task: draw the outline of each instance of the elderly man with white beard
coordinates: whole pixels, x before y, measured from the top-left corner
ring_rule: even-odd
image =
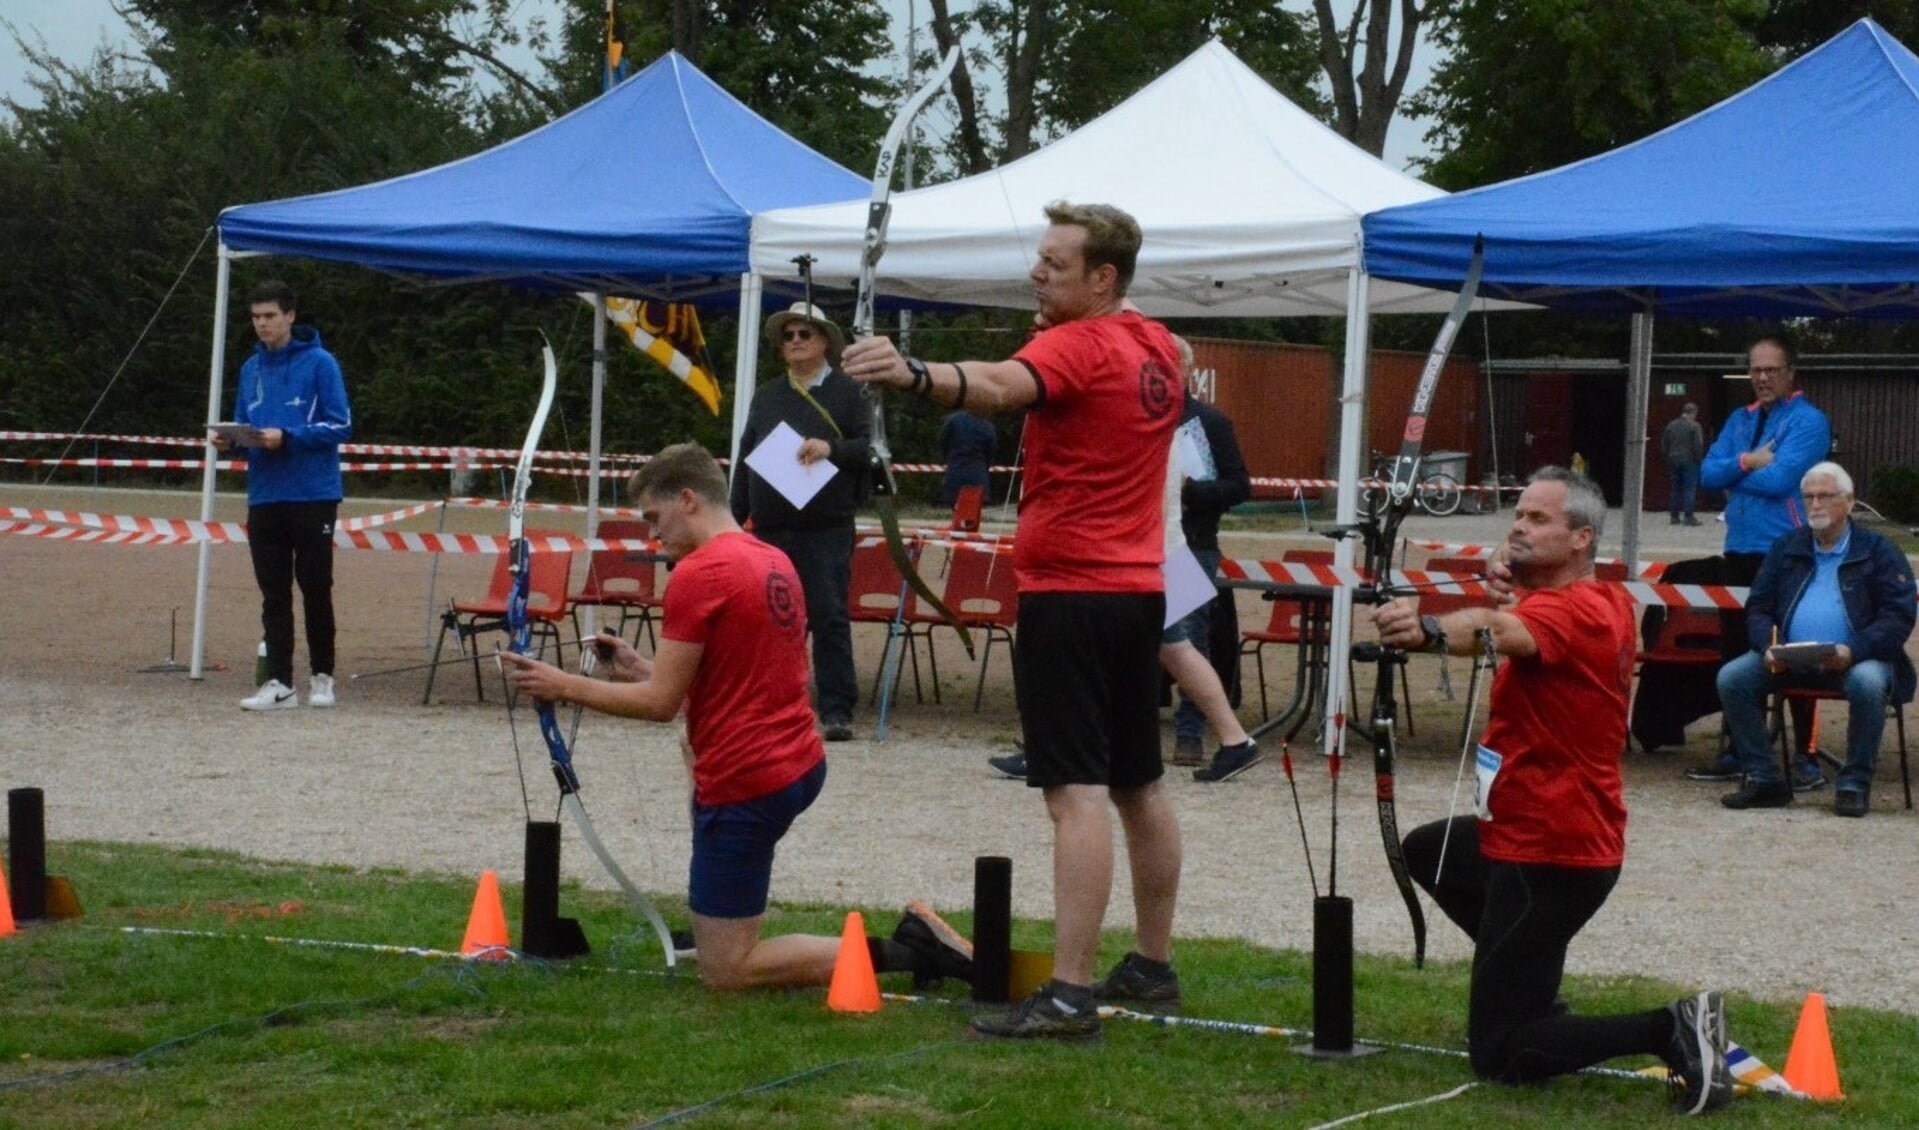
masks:
[[[1789,686],[1844,692],[1849,707],[1846,760],[1836,783],[1833,810],[1842,817],[1865,816],[1889,702],[1910,702],[1915,691],[1915,668],[1904,649],[1916,619],[1914,578],[1906,557],[1883,536],[1848,521],[1855,501],[1852,477],[1835,462],[1818,462],[1800,480],[1807,524],[1780,537],[1763,561],[1747,602],[1750,652],[1721,668],[1717,683],[1728,731],[1745,777],[1740,789],[1721,798],[1732,809],[1785,807],[1794,794],[1769,746],[1762,706],[1768,693]],[[1810,670],[1791,663],[1790,645],[1818,645],[1810,651],[1819,658]]]

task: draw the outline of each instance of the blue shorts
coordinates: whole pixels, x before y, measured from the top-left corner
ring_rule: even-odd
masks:
[[[708,918],[739,919],[758,917],[766,911],[775,848],[795,819],[815,801],[823,787],[827,769],[824,760],[793,784],[756,800],[714,806],[692,805],[693,844],[689,874],[689,908],[695,913]]]

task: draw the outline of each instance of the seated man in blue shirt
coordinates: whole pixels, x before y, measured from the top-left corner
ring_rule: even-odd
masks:
[[[1848,702],[1847,757],[1835,788],[1834,811],[1841,816],[1861,817],[1869,810],[1871,785],[1889,701],[1909,702],[1915,691],[1915,668],[1904,647],[1915,626],[1915,584],[1907,558],[1883,536],[1848,522],[1854,500],[1853,480],[1839,464],[1821,461],[1805,473],[1800,483],[1808,523],[1781,536],[1767,555],[1752,586],[1747,605],[1751,651],[1719,670],[1718,689],[1729,733],[1746,776],[1741,789],[1722,798],[1724,806],[1735,809],[1782,807],[1792,803],[1793,792],[1769,746],[1762,704],[1769,690],[1797,685],[1844,692]],[[1818,669],[1804,673],[1789,670],[1778,644],[1835,644]]]

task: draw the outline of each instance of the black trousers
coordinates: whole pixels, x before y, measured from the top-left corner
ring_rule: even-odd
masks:
[[[1477,818],[1466,816],[1420,826],[1405,837],[1404,852],[1414,879],[1475,943],[1468,1022],[1469,1055],[1477,1077],[1511,1085],[1566,1074],[1618,1056],[1664,1053],[1674,1034],[1674,1018],[1667,1009],[1611,1016],[1577,1016],[1567,1011],[1559,996],[1569,942],[1604,903],[1617,880],[1618,870],[1500,863],[1483,859],[1479,850]]]
[[[265,504],[248,508],[248,540],[254,572],[262,597],[262,626],[268,653],[268,676],[292,687],[294,629],[291,589],[296,580],[301,591],[311,674],[333,675],[335,667],[335,619],[332,599],[334,534],[338,503],[331,502]]]
[[[793,563],[804,593],[812,651],[816,711],[823,724],[850,723],[860,693],[854,661],[848,607],[854,532],[850,522],[847,526],[812,530],[755,530],[755,536],[784,552]]]

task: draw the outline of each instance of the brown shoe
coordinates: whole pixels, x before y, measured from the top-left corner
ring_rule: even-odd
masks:
[[[1172,765],[1184,767],[1196,767],[1206,764],[1206,758],[1201,740],[1197,738],[1178,738],[1176,740]]]

